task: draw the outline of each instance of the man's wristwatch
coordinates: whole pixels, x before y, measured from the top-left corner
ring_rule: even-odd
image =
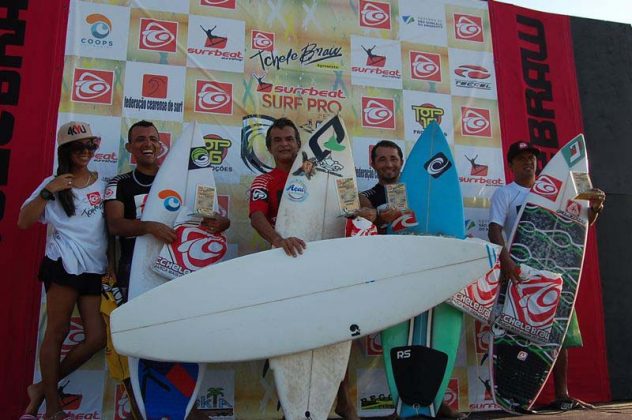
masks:
[[[55,199],[55,197],[53,193],[52,192],[45,188],[44,188],[40,191],[39,195],[41,198],[47,201],[54,201]]]

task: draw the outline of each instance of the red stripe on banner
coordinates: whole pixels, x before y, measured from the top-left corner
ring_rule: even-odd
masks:
[[[195,388],[196,382],[196,378],[193,378],[189,372],[180,364],[175,364],[169,371],[166,376],[171,382],[176,389],[183,395],[187,397],[192,396]]]
[[[38,266],[43,254],[44,228],[32,228],[26,231],[19,230],[16,225],[21,204],[44,178],[51,173],[54,148],[54,137],[61,86],[68,5],[68,1],[29,2],[25,0],[0,0],[0,125],[0,270],[2,274],[5,305],[0,310],[0,342],[4,343],[0,365],[2,380],[0,396],[3,418],[17,418],[27,405],[26,387],[32,382],[39,316],[41,283],[36,280]]]
[[[489,7],[497,80],[499,108],[503,149],[507,150],[509,145],[519,140],[526,140],[544,151],[540,165],[544,165],[564,144],[583,131],[582,116],[577,86],[569,17],[539,12],[502,3],[489,2]],[[584,342],[583,348],[569,350],[569,361],[568,384],[571,395],[586,401],[610,401],[610,390],[607,366],[603,309],[596,239],[594,228],[590,228],[579,294],[576,306]],[[551,378],[540,398],[540,402],[546,402],[553,398]],[[506,176],[508,183],[511,178],[510,170],[506,166]]]

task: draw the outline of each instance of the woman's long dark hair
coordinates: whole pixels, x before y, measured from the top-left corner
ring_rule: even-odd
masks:
[[[58,161],[57,176],[70,173],[72,168],[71,153],[71,146],[72,142],[70,142],[58,147]],[[74,195],[71,188],[69,188],[64,190],[57,192],[57,196],[67,216],[70,217],[75,215],[75,210]]]

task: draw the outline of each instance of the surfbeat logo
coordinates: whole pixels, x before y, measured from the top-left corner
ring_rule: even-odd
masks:
[[[476,353],[487,353],[489,349],[490,336],[491,334],[489,325],[482,322],[478,320],[475,320],[475,324],[476,344]]]
[[[373,29],[384,29],[391,30],[391,15],[390,4],[374,1],[360,0],[359,5],[359,23],[361,27]]]
[[[553,202],[557,200],[562,185],[562,181],[548,175],[542,175],[536,179],[534,186],[532,187],[532,191],[536,194],[545,198]]]
[[[440,151],[424,164],[424,168],[427,172],[430,175],[434,178],[438,178],[444,173],[452,167],[452,164],[446,156]]]
[[[450,407],[454,410],[458,410],[459,404],[459,382],[457,378],[451,378],[446,389],[443,401],[443,405],[444,404]]]
[[[71,100],[75,102],[81,102],[97,104],[112,104],[114,72],[102,70],[75,68],[73,78],[73,87],[71,96]]]
[[[154,19],[140,18],[140,30],[139,49],[144,50],[156,51],[172,53],[176,52],[177,48],[177,42],[178,22],[156,20]]]
[[[391,129],[395,129],[394,99],[367,97],[362,96],[362,126],[368,128]]]
[[[202,80],[196,80],[196,94],[195,111],[198,112],[217,114],[232,115],[233,107],[233,100],[232,96],[233,88],[232,83],[213,82]]]
[[[490,111],[486,109],[466,107],[461,107],[461,116],[462,114],[461,122],[462,134],[465,136],[492,137],[491,122]]]
[[[235,9],[236,7],[236,0],[200,0],[200,5],[205,6],[215,7],[229,9]]]
[[[163,200],[163,204],[166,209],[171,212],[174,212],[180,209],[183,201],[179,193],[175,191],[170,189],[166,189],[159,192],[158,197]]]
[[[84,330],[80,316],[72,316],[71,320],[68,333],[62,345],[61,350],[61,356],[64,357],[71,351],[73,347],[79,344],[85,340],[85,335]]]
[[[552,277],[553,272],[548,275],[544,274],[536,275],[524,282],[516,284],[511,282],[509,292],[511,296],[510,304],[513,311],[512,315],[520,321],[525,326],[529,326],[541,329],[546,329],[552,324],[559,302],[562,290],[563,281],[560,276]]]
[[[176,228],[176,240],[169,245],[169,249],[174,257],[176,263],[185,270],[195,271],[199,269],[220,261],[226,253],[227,249],[227,244],[226,237],[222,234],[212,234],[205,230],[196,226],[181,225]]]
[[[441,56],[438,54],[415,51],[409,51],[411,69],[411,79],[430,81],[437,82],[442,82],[441,67]]]
[[[482,18],[478,16],[462,14],[458,14],[454,13],[454,30],[456,39],[484,43]]]
[[[266,32],[257,30],[251,30],[251,48],[263,51],[273,52],[274,48],[275,38],[275,34],[270,32]]]

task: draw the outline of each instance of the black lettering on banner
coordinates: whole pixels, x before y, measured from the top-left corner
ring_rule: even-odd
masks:
[[[549,79],[550,73],[550,66],[547,61],[549,57],[544,24],[540,20],[522,15],[517,15],[516,20],[519,25],[518,38],[522,41],[520,49],[522,76],[526,86],[524,95],[525,99],[529,131],[529,138],[532,143],[544,149],[557,150],[558,146],[558,139],[555,121],[555,111],[552,107],[553,101],[553,88],[552,83]],[[539,158],[543,166],[548,161],[547,150]]]
[[[21,76],[19,71],[6,69],[10,68],[21,69],[23,60],[21,55],[15,55],[18,50],[10,47],[19,47],[24,45],[26,25],[25,21],[19,18],[20,10],[26,10],[28,6],[28,0],[0,0],[0,69],[0,106],[14,106],[18,104],[20,94]],[[15,125],[15,118],[12,113],[3,109],[0,113],[0,146],[7,146],[12,139]],[[0,187],[5,187],[8,183],[8,178],[10,162],[10,149],[0,149]],[[0,221],[4,219],[6,204],[6,195],[4,191],[0,191]],[[0,241],[2,241],[1,232]]]

